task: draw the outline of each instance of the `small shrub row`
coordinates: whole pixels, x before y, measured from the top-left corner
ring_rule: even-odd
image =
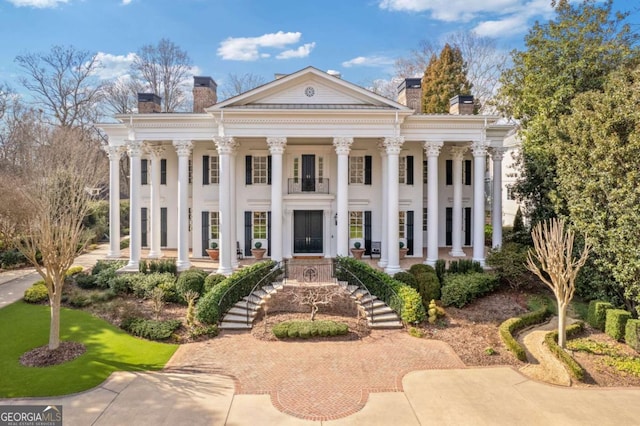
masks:
[[[479,262],[468,259],[458,259],[450,262],[447,271],[448,274],[458,274],[477,273],[481,273],[485,271]]]
[[[152,340],[164,340],[169,338],[181,326],[181,322],[178,320],[169,320],[163,321],[149,320],[138,318],[128,318],[130,319],[125,319],[121,325],[121,328],[133,335]]]
[[[626,324],[625,329],[625,341],[627,345],[628,345],[638,352],[640,352],[640,319],[629,319]]]
[[[28,303],[40,303],[48,300],[48,291],[45,283],[43,280],[39,280],[30,287],[24,291],[24,301]]]
[[[626,324],[629,319],[631,319],[631,313],[627,311],[620,309],[608,309],[606,312],[605,333],[614,339],[614,340],[619,341],[624,337]]]
[[[550,332],[545,335],[545,342],[550,351],[562,362],[563,362],[568,369],[571,375],[576,379],[582,381],[584,377],[584,370],[582,367],[571,355],[558,345],[558,331],[556,330]],[[566,327],[566,334],[567,338],[580,333],[583,329],[583,322],[578,322]]]
[[[139,271],[142,273],[170,273],[177,276],[177,267],[175,259],[171,258],[166,259],[162,259],[142,260],[139,263]]]
[[[487,257],[487,264],[491,267],[493,272],[499,277],[501,283],[515,289],[528,285],[532,283],[532,277],[526,266],[528,247],[516,243],[510,242],[490,251]]]
[[[490,292],[496,288],[498,284],[498,278],[493,274],[474,272],[463,274],[447,274],[445,278],[445,282],[442,288],[442,295],[441,299],[444,306],[448,306],[453,305],[460,308],[474,300],[478,297]]]
[[[12,249],[11,250],[7,250],[0,253],[0,266],[2,269],[6,269],[17,266],[22,265],[27,263],[27,259],[18,250]]]
[[[606,319],[606,311],[615,307],[612,304],[606,301],[592,300],[589,304],[587,317],[587,321],[590,326],[599,330],[604,331],[605,327]]]
[[[275,336],[280,339],[293,338],[301,338],[305,339],[317,336],[325,337],[330,336],[344,335],[348,333],[348,326],[347,324],[334,321],[309,321],[293,320],[279,323],[273,327],[272,331]]]
[[[128,263],[124,260],[98,260],[91,270],[91,275],[97,275],[104,270],[111,270],[115,271],[123,267]]]
[[[511,352],[515,355],[518,360],[525,362],[527,361],[525,350],[515,338],[514,336],[519,332],[525,328],[532,325],[542,323],[549,317],[550,313],[548,306],[544,306],[536,310],[517,317],[510,318],[504,321],[499,327],[499,334],[503,342]]]

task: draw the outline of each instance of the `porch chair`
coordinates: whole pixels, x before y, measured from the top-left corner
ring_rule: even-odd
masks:
[[[379,241],[372,241],[371,244],[370,257],[372,260],[374,255],[381,257],[381,242]]]

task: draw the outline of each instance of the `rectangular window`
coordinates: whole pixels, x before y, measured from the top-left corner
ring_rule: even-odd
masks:
[[[210,174],[209,179],[209,183],[212,184],[219,184],[219,157],[217,156],[210,156],[209,159],[210,164],[209,165],[209,172]]]
[[[427,208],[423,208],[423,231],[427,232],[427,216],[428,218]]]
[[[141,185],[147,185],[148,183],[148,163],[149,163],[147,159],[142,159],[141,162]]]
[[[167,160],[165,159],[161,159],[160,166],[161,164],[161,180],[160,184],[162,185],[166,185],[167,183]]]
[[[209,214],[209,224],[210,232],[209,239],[219,239],[219,212],[215,211],[211,211]]]
[[[300,161],[299,157],[295,157],[293,161],[293,175],[294,183],[299,183],[300,167],[299,168]]]
[[[365,162],[364,156],[349,156],[349,184],[364,184],[364,168]]]
[[[253,239],[267,239],[267,212],[260,212],[254,211],[252,216],[253,218]]]
[[[399,238],[403,240],[406,236],[406,231],[405,226],[406,220],[405,211],[399,211]]]
[[[453,160],[446,160],[445,169],[446,167],[446,185],[453,185]]]
[[[317,174],[319,182],[319,183],[323,183],[324,173],[324,166],[323,157],[318,157],[317,159],[318,165],[318,169]]]
[[[268,160],[267,156],[252,156],[252,170],[253,184],[268,184]]]
[[[188,165],[188,183],[190,184],[192,183],[193,171],[193,162],[191,158],[189,158]]]
[[[359,239],[363,238],[364,234],[364,228],[363,211],[350,211],[349,214],[349,219],[350,239]]]
[[[463,178],[464,184],[468,186],[472,184],[472,161],[470,160],[465,160],[464,163],[464,167],[463,171],[464,175]]]
[[[427,160],[423,160],[423,184],[427,184],[428,182],[428,162]]]
[[[405,156],[400,156],[399,159],[399,184],[404,184],[406,183],[407,163],[407,157]]]
[[[516,199],[515,196],[514,188],[511,186],[507,186],[507,200],[514,200]]]

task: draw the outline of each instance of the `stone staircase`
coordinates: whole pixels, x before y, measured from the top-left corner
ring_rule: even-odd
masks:
[[[265,297],[274,293],[283,288],[284,284],[281,282],[277,282],[255,291],[250,295],[245,297],[234,305],[225,315],[219,325],[219,329],[230,330],[248,330],[252,328],[254,320],[265,301]],[[368,295],[365,291],[360,289],[356,286],[349,285],[345,282],[337,282],[338,285],[364,310],[369,327],[373,329],[396,329],[402,327],[402,323],[396,313],[383,301],[372,295]]]

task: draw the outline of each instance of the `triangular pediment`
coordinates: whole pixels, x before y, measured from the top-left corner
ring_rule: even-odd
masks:
[[[376,94],[339,78],[312,67],[309,67],[295,73],[285,76],[259,87],[219,103],[206,110],[213,111],[221,109],[324,109],[334,109],[409,110],[405,106]]]

